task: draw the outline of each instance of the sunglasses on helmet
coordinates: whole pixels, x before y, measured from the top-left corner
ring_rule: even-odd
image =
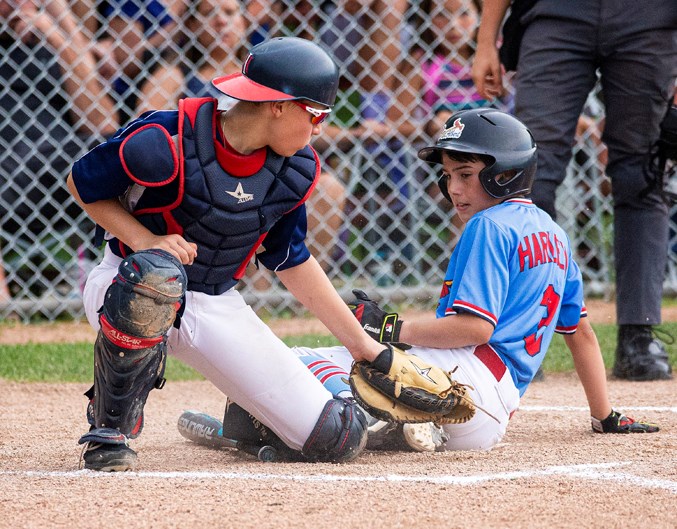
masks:
[[[302,108],[312,115],[311,120],[312,125],[316,126],[323,122],[328,116],[332,111],[330,108],[324,109],[318,109],[298,102],[294,100],[290,101],[301,108]]]

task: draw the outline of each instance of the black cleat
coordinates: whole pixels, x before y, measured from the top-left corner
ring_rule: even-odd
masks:
[[[275,453],[275,459],[287,461],[306,461],[301,452],[290,448],[271,430],[243,408],[228,398],[226,404],[222,429],[222,436],[238,442],[239,449],[256,456],[262,461],[273,461],[269,457],[272,451],[263,449],[273,449]]]
[[[86,469],[105,472],[118,472],[132,470],[136,464],[137,456],[136,452],[124,444],[109,444],[93,443],[89,442],[86,447],[83,456],[85,470]]]
[[[619,325],[618,340],[615,362],[612,371],[613,377],[634,381],[668,380],[672,378],[668,355],[663,343],[655,337],[651,326],[637,325]]]

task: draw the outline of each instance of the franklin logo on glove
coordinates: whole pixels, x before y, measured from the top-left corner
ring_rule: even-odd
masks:
[[[363,291],[355,288],[352,292],[355,296],[356,300],[348,304],[348,306],[362,326],[365,331],[374,339],[382,343],[390,343],[403,350],[409,349],[412,346],[398,341],[402,323],[397,313],[388,313],[379,307],[377,303],[369,298],[367,294]]]

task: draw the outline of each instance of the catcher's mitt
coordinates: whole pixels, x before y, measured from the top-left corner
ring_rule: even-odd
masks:
[[[374,363],[364,362],[354,362],[350,375],[349,381],[355,400],[370,414],[378,419],[392,422],[411,423],[434,422],[440,424],[458,424],[466,422],[473,417],[476,409],[474,402],[467,392],[467,387],[451,379],[450,375],[438,367],[428,364],[418,357],[393,348],[383,352]],[[382,369],[384,356],[391,359],[389,370]]]

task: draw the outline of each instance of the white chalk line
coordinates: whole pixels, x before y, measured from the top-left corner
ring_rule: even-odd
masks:
[[[558,476],[567,476],[595,481],[610,481],[650,489],[659,489],[677,495],[677,481],[662,479],[646,478],[624,472],[618,472],[616,469],[633,465],[632,461],[603,463],[548,467],[544,469],[525,470],[466,476],[454,475],[429,476],[385,475],[378,476],[315,474],[309,475],[236,472],[181,471],[161,472],[146,471],[142,472],[104,473],[88,470],[66,471],[0,471],[0,476],[31,478],[40,478],[53,477],[58,478],[127,479],[236,480],[308,482],[347,482],[422,483],[444,485],[476,485],[494,481],[508,481],[541,477]]]

